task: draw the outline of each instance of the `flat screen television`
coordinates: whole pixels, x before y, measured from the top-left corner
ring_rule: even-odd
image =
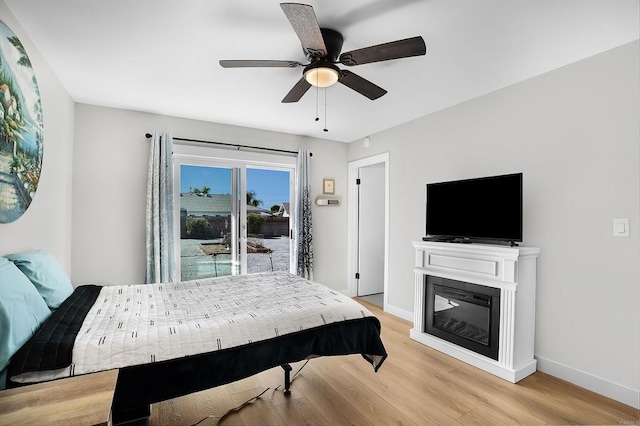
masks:
[[[504,175],[426,184],[426,240],[451,240],[465,242],[477,241],[514,243],[522,241],[522,185],[523,177],[522,173]]]

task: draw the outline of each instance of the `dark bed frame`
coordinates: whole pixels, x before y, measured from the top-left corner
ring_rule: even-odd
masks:
[[[112,419],[115,424],[150,416],[150,404],[211,388],[245,378],[277,366],[282,366],[285,374],[285,392],[289,394],[291,363],[318,356],[330,356],[360,354],[373,365],[376,372],[387,355],[380,337],[380,321],[374,317],[366,317],[358,319],[329,324],[233,348],[164,361],[120,368],[113,399]],[[85,317],[99,294],[101,286],[81,286],[59,307],[28,342],[12,357],[7,378],[12,377],[25,371],[40,371],[68,367],[71,363],[73,343]],[[7,388],[24,385],[7,380]],[[380,357],[377,363],[370,356]]]

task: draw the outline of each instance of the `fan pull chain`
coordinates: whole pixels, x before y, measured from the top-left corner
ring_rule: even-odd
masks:
[[[316,84],[316,116],[315,121],[319,121],[319,88]],[[317,78],[317,73],[316,76]]]
[[[324,91],[324,119],[325,123],[323,131],[326,132],[328,132],[327,123],[327,89],[325,86]]]

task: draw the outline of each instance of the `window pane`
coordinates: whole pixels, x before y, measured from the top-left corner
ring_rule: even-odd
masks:
[[[232,217],[232,168],[226,168],[185,165],[180,165],[180,232],[181,280],[187,280],[228,275],[232,273],[231,251],[232,247]]]
[[[289,236],[290,204],[290,185],[291,173],[287,171],[247,168],[247,223],[248,229],[247,252],[247,273],[274,271],[290,271],[290,241]]]

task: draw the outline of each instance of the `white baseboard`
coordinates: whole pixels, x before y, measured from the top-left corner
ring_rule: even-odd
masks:
[[[409,321],[413,322],[414,320],[414,313],[410,311],[408,311],[398,307],[387,303],[385,307],[384,306],[384,311],[391,314],[406,320]]]
[[[640,410],[640,391],[629,388],[624,386],[590,374],[561,364],[543,357],[535,356],[538,362],[537,367],[538,370],[574,384],[625,404]]]

